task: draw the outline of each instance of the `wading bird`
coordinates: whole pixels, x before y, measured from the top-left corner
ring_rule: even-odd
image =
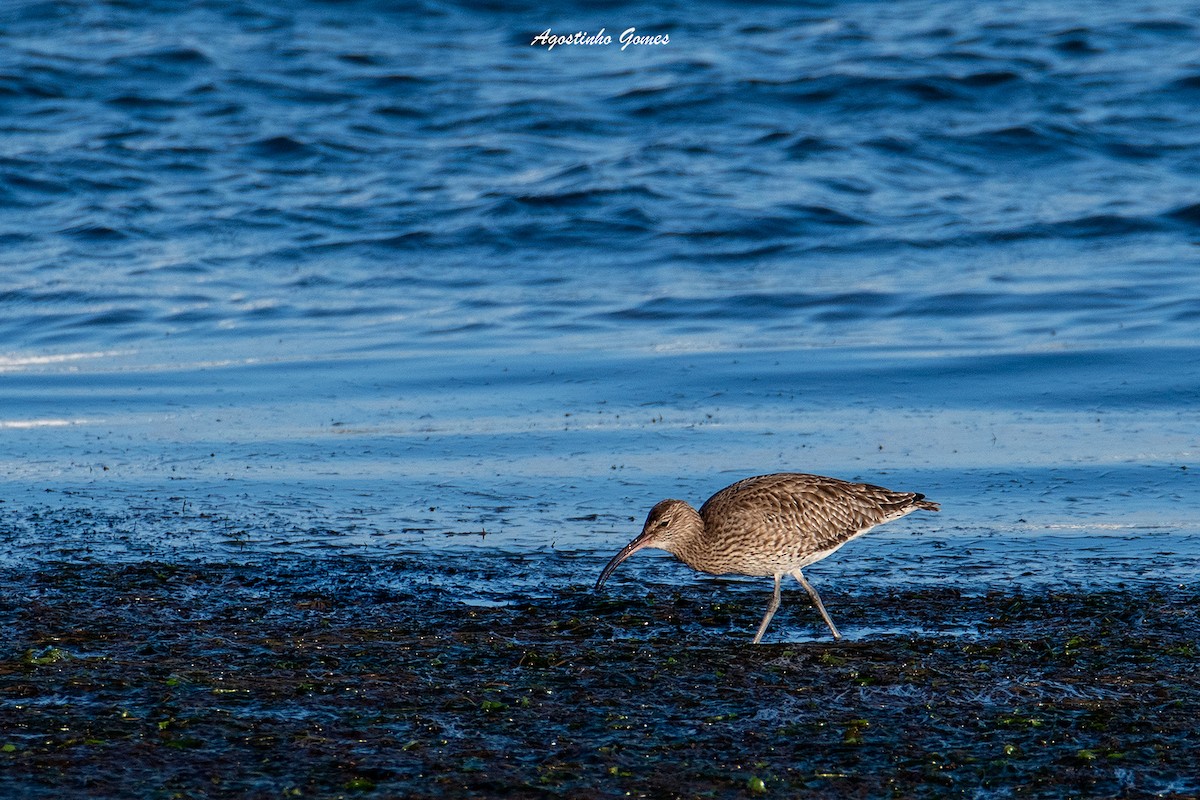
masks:
[[[881,524],[904,516],[916,510],[939,511],[939,504],[924,499],[924,494],[892,491],[878,486],[801,473],[779,473],[743,479],[714,494],[697,511],[683,500],[665,499],[651,509],[640,535],[622,549],[604,568],[595,586],[597,592],[621,562],[645,547],[665,550],[693,568],[708,573],[774,577],[774,595],[752,643],[759,643],[780,603],[780,582],[783,574],[791,574],[805,588],[836,639],[842,638],[816,591],[801,573],[801,569],[826,557],[851,540]]]

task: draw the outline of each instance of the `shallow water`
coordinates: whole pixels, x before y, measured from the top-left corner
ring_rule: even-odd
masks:
[[[196,6],[13,3],[2,14],[0,186],[0,557],[9,563],[43,559],[256,559],[352,552],[374,557],[425,553],[431,572],[483,558],[537,557],[553,580],[586,583],[664,495],[698,501],[741,476],[779,470],[806,470],[926,492],[944,511],[891,524],[812,570],[837,585],[1187,582],[1200,556],[1195,476],[1200,388],[1200,272],[1195,247],[1200,169],[1196,7],[1168,2],[1109,9],[1059,3],[848,5],[802,8],[680,4],[659,11],[427,4],[417,9],[219,1]],[[598,30],[669,31],[670,45],[636,49],[528,46],[543,28]],[[621,568],[631,580],[706,581],[647,554]],[[460,586],[468,602],[490,602],[511,590],[483,579]],[[580,558],[567,573],[549,567],[562,553]]]

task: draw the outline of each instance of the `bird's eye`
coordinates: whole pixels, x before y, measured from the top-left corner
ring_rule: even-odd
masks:
[[[659,521],[657,525],[659,527],[665,527],[669,524],[669,520],[665,518]]]

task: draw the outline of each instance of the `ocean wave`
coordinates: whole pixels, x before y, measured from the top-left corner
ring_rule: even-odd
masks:
[[[922,2],[902,13],[878,3],[839,9],[764,7],[749,24],[720,4],[655,12],[673,44],[657,49],[529,48],[527,18],[471,4],[433,4],[430,17],[381,5],[361,17],[315,3],[271,11],[220,0],[200,10],[182,6],[106,7],[81,26],[49,7],[24,6],[5,20],[13,46],[0,55],[0,101],[9,130],[0,166],[3,329],[14,348],[47,346],[48,336],[101,351],[115,342],[160,346],[217,335],[249,352],[287,333],[321,347],[310,331],[359,327],[362,347],[426,343],[430,331],[450,331],[466,347],[540,345],[567,331],[607,331],[618,342],[671,341],[688,325],[725,330],[727,340],[757,347],[764,331],[919,342],[959,339],[975,314],[974,340],[1032,346],[1047,340],[1186,336],[1200,293],[1192,243],[1199,218],[1191,108],[1200,80],[1188,54],[1200,46],[1200,25],[1164,4],[1104,14],[1034,4],[955,15]],[[96,285],[123,299],[99,306],[91,293],[56,289]],[[273,301],[254,308],[232,296]]]

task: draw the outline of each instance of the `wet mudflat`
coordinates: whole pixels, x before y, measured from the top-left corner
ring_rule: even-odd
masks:
[[[826,602],[851,641],[832,642],[798,591],[788,596],[763,647],[748,644],[770,591],[763,586],[623,586],[595,597],[580,564],[578,580],[554,580],[541,598],[468,605],[450,586],[430,584],[428,562],[331,558],[304,563],[228,564],[198,563],[44,564],[0,572],[0,625],[0,795],[119,797],[545,796],[1068,797],[1193,797],[1200,793],[1200,680],[1194,669],[1200,638],[1196,591],[1179,585],[986,591],[821,586]]]

